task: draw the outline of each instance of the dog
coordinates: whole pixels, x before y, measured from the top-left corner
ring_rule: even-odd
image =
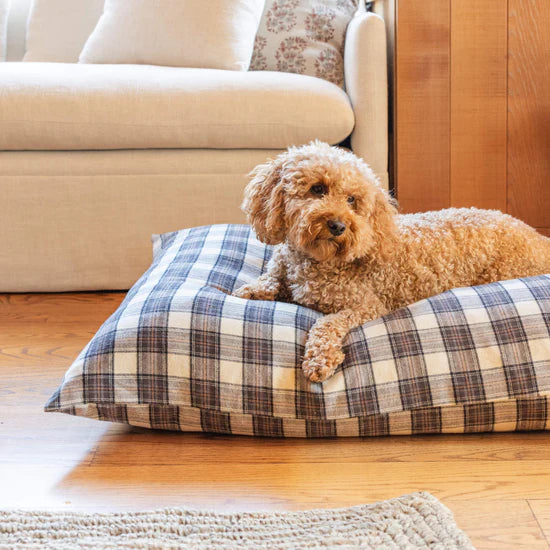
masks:
[[[344,359],[343,341],[350,330],[396,309],[456,287],[476,285],[550,272],[550,239],[541,235],[521,221],[499,211],[470,208],[453,208],[417,214],[399,215],[394,202],[366,163],[349,151],[316,141],[304,146],[292,147],[273,160],[256,167],[245,190],[242,207],[260,242],[276,246],[266,272],[254,283],[240,287],[232,294],[245,299],[289,301],[325,313],[314,325],[308,334],[302,366],[305,375],[313,382],[322,382],[331,376]]]

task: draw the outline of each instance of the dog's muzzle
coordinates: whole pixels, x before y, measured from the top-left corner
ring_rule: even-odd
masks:
[[[328,222],[327,220],[327,225],[331,234],[335,236],[339,236],[343,234],[344,233],[346,229],[346,225],[342,222],[338,220],[329,220]]]

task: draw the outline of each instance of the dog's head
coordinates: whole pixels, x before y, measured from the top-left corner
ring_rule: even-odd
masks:
[[[260,240],[267,244],[277,244],[285,241],[308,256],[318,261],[336,260],[342,262],[349,262],[368,255],[384,260],[391,254],[396,242],[395,207],[386,191],[381,188],[374,173],[365,163],[350,152],[317,141],[305,146],[291,148],[270,162],[258,166],[252,173],[252,179],[246,189],[242,207]]]

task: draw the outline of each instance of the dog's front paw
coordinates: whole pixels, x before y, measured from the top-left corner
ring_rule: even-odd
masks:
[[[253,299],[253,289],[251,285],[244,285],[232,292],[232,296],[244,299]]]
[[[318,350],[313,347],[307,346],[306,351],[302,365],[303,372],[310,381],[318,383],[326,380],[332,376],[337,368],[344,360],[345,356],[343,352],[339,349]]]
[[[233,296],[245,299],[254,300],[267,300],[271,301],[274,300],[274,296],[272,292],[268,292],[263,289],[253,285],[243,285],[232,293],[232,297]]]

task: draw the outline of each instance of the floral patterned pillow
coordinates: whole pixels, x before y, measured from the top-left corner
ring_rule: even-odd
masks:
[[[360,0],[267,0],[261,22],[257,34],[250,70],[262,70],[298,73],[319,77],[343,87],[344,79],[343,51],[345,35],[348,24],[356,11]]]

